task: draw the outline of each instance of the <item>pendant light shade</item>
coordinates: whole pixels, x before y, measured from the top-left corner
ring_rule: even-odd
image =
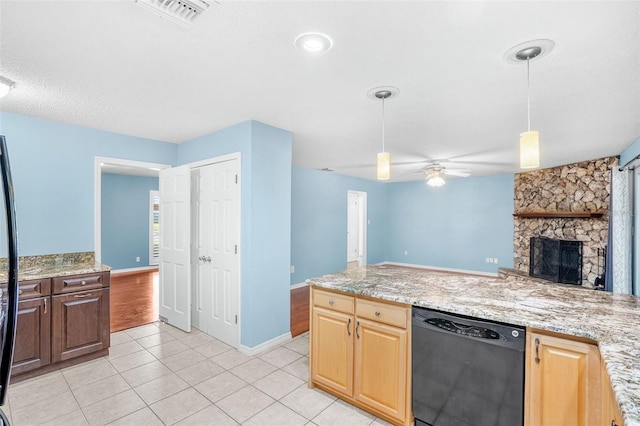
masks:
[[[390,171],[391,167],[390,160],[390,156],[389,152],[381,152],[377,154],[377,180],[390,180]]]
[[[431,186],[432,187],[440,187],[444,185],[445,184],[445,180],[438,174],[436,175],[431,177],[427,179],[427,185]]]
[[[538,131],[527,131],[520,134],[520,167],[524,169],[535,168],[539,167],[539,135]]]

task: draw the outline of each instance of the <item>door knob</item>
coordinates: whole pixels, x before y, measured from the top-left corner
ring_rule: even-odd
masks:
[[[210,263],[211,263],[211,257],[209,256],[207,256],[206,261]]]

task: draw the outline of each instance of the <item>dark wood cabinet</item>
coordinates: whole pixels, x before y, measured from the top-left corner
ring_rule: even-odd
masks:
[[[20,301],[18,305],[17,325],[15,346],[13,359],[12,374],[18,374],[33,370],[48,365],[51,361],[51,348],[50,344],[51,334],[50,330],[51,320],[51,304],[50,297],[44,297]]]
[[[16,337],[12,369],[13,376],[29,372],[30,377],[56,368],[55,363],[80,358],[74,362],[81,362],[97,352],[108,353],[110,342],[110,312],[109,294],[110,272],[98,272],[94,273],[23,281],[19,283],[19,298]]]
[[[52,323],[52,362],[63,361],[108,348],[110,343],[109,310],[109,289],[96,289],[87,291],[53,296],[52,310],[53,314]]]

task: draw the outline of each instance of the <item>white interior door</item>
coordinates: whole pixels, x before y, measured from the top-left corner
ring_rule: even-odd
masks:
[[[192,169],[193,200],[194,240],[192,255],[195,275],[193,290],[194,300],[192,317],[195,326],[210,335],[234,347],[238,347],[239,337],[239,312],[240,282],[239,278],[240,266],[239,244],[240,238],[240,208],[239,159],[235,159]]]
[[[367,218],[367,193],[360,191],[348,191],[348,205],[347,226],[348,230],[347,239],[347,262],[357,262],[358,266],[363,266],[367,264],[366,252],[367,230],[368,219]]]
[[[348,195],[348,219],[347,242],[347,262],[351,262],[358,261],[359,255],[359,239],[360,230],[359,219],[360,213],[358,193],[349,190]]]
[[[189,333],[191,326],[190,304],[191,306],[190,271],[190,173],[189,165],[161,170],[159,183],[160,195],[160,225],[159,312],[161,319]]]

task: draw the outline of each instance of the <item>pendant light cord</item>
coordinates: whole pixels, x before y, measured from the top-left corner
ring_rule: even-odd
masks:
[[[530,80],[530,75],[529,64],[530,60],[528,56],[527,58],[527,109],[528,127],[528,131],[530,131]]]
[[[382,152],[385,152],[385,99],[383,96],[382,101]]]

